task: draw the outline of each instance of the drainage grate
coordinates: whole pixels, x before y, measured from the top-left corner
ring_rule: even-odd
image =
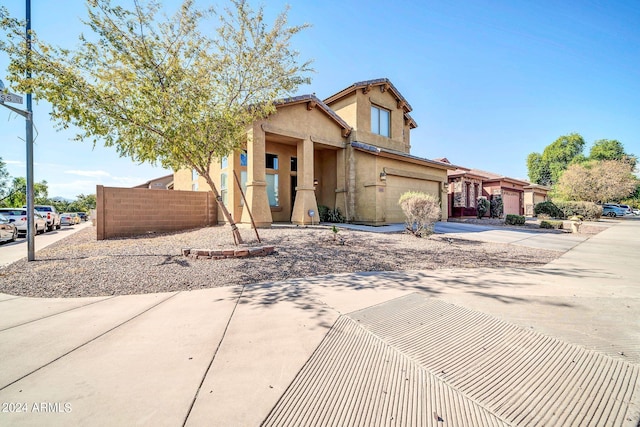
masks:
[[[352,425],[445,426],[546,425],[580,426],[623,425],[637,426],[640,417],[640,394],[639,367],[496,319],[490,316],[418,294],[413,294],[341,317],[266,419],[264,425]]]

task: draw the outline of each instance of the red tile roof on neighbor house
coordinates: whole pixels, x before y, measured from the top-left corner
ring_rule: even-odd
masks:
[[[447,171],[448,177],[452,177],[465,176],[482,179],[484,181],[498,181],[500,180],[521,185],[528,186],[533,185],[526,181],[501,175],[491,172],[478,169],[461,167],[462,166],[455,166],[456,169]],[[451,164],[447,158],[441,158],[439,159],[434,159],[437,161]]]

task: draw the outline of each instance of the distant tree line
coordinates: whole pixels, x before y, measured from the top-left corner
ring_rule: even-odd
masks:
[[[48,192],[48,184],[45,180],[34,183],[34,204],[53,205],[60,212],[88,212],[96,207],[96,196],[93,194],[88,195],[80,194],[72,201],[56,198],[50,198]],[[26,195],[27,189],[26,178],[22,177],[11,178],[8,173],[5,162],[0,157],[0,207],[21,207],[26,205]]]
[[[587,201],[599,203],[624,201],[635,206],[640,205],[640,182],[636,175],[637,157],[625,151],[623,144],[616,140],[602,139],[594,142],[587,157],[584,154],[585,142],[582,136],[576,133],[562,136],[546,147],[542,153],[532,153],[526,158],[530,182],[552,187],[552,197],[564,200]]]

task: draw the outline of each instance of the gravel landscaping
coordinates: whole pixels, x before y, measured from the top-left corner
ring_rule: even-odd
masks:
[[[423,240],[404,233],[385,234],[340,229],[336,237],[329,227],[277,227],[259,230],[263,245],[274,245],[276,252],[268,256],[210,260],[182,256],[182,248],[234,249],[230,228],[225,225],[174,233],[157,234],[125,239],[97,241],[95,228],[89,227],[37,252],[37,261],[29,262],[23,259],[0,270],[0,292],[15,295],[39,297],[75,297],[132,294],[186,290],[272,281],[328,274],[349,272],[491,267],[533,267],[543,265],[560,256],[562,252],[529,248],[523,246],[487,243],[452,238],[437,234]],[[247,246],[258,245],[253,230],[243,229],[242,234]]]

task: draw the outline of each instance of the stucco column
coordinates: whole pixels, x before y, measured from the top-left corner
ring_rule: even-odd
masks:
[[[301,225],[314,223],[315,224],[319,223],[319,218],[316,197],[315,198],[314,173],[314,154],[313,143],[308,136],[306,139],[298,143],[297,147],[298,169],[298,186],[296,189],[296,196],[292,213],[291,223]],[[309,210],[313,210],[315,214],[313,217],[309,216]]]
[[[265,134],[259,124],[255,123],[252,128],[247,133],[247,188],[246,193],[247,205],[242,211],[241,223],[246,226],[250,226],[251,221],[247,207],[250,209],[257,227],[270,227],[272,223],[272,217],[268,199],[265,169]]]

